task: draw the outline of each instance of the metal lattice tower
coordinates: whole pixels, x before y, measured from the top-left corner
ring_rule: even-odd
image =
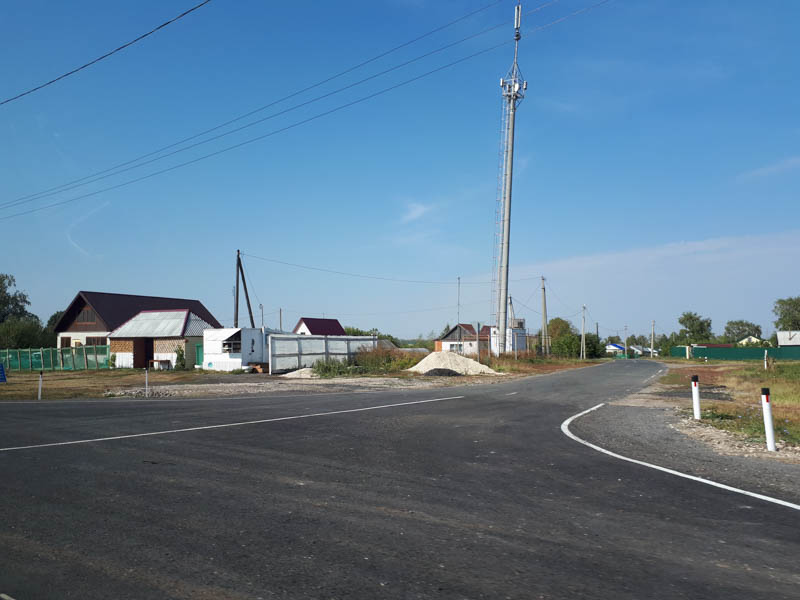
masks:
[[[506,334],[508,322],[508,289],[510,218],[513,171],[513,159],[516,109],[523,98],[527,86],[518,67],[518,53],[521,19],[521,6],[519,2],[515,9],[515,41],[514,60],[511,68],[505,78],[500,81],[504,103],[504,134],[502,186],[502,203],[500,209],[500,232],[497,254],[499,258],[497,277],[499,284],[497,292],[497,312],[498,352],[501,353],[506,347]]]

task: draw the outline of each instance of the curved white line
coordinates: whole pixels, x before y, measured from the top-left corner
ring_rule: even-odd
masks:
[[[661,471],[673,475],[744,495],[776,504],[797,510],[800,510],[800,505],[764,495],[737,488],[713,481],[684,473],[635,459],[623,456],[607,450],[580,438],[573,434],[569,429],[570,423],[578,418],[587,414],[603,406],[604,402],[570,417],[561,424],[561,429],[564,434],[575,441],[612,457]]]

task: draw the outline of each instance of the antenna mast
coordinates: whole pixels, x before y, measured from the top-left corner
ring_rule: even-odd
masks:
[[[505,123],[505,150],[502,186],[502,205],[500,241],[499,246],[499,266],[498,273],[499,285],[497,301],[497,309],[498,353],[505,349],[506,343],[508,319],[508,281],[509,259],[510,219],[513,167],[513,161],[516,108],[524,97],[524,92],[527,88],[527,83],[523,78],[518,66],[518,51],[521,21],[521,6],[519,2],[515,8],[514,38],[515,42],[514,61],[510,70],[505,78],[500,80],[503,97],[505,101],[504,109],[506,114]]]

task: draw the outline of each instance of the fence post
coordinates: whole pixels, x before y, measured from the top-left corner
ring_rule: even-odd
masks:
[[[328,337],[326,334],[324,337],[324,359],[326,363],[329,361],[329,352]]]
[[[766,348],[764,351],[764,370],[767,370],[768,368],[768,351]]]
[[[38,389],[37,400],[41,401],[42,397],[43,372],[40,370],[38,385]]]
[[[770,397],[770,392],[769,388],[762,388],[761,392],[762,408],[765,431],[767,450],[772,452],[776,451],[774,435],[774,427],[771,408]]]
[[[149,369],[145,368],[145,398],[149,397],[149,389],[148,374],[148,370]]]
[[[700,404],[699,387],[699,379],[697,375],[693,375],[691,379],[692,381],[692,389],[693,411],[693,415],[695,420],[700,420],[701,418]]]

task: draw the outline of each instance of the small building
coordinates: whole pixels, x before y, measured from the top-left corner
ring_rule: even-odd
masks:
[[[53,329],[57,335],[57,344],[59,348],[87,345],[105,345],[109,343],[109,334],[143,310],[169,310],[180,309],[189,310],[214,327],[222,327],[211,313],[198,300],[100,292],[79,291]]]
[[[187,366],[195,363],[197,345],[202,343],[204,330],[209,329],[213,326],[187,308],[156,311],[141,311],[109,334],[111,353],[116,355],[115,366],[131,368],[175,368],[179,349],[183,351]]]
[[[622,344],[612,343],[611,344],[607,344],[605,349],[607,354],[620,355],[625,355],[625,348]]]
[[[506,330],[506,338],[503,351],[505,353],[510,353],[516,351],[527,351],[527,339],[528,337],[524,319],[513,319],[512,317]],[[484,334],[484,330],[488,329],[491,352],[496,356],[500,354],[500,347],[499,332],[497,326],[484,326],[481,331],[482,336]]]
[[[736,345],[741,346],[755,345],[759,345],[764,341],[757,337],[752,335],[748,335],[748,336],[736,342]]]
[[[800,331],[794,330],[796,331],[778,331],[777,333],[778,347],[791,346],[800,346]]]
[[[222,328],[220,329],[206,329],[203,333],[203,353],[202,360],[198,362],[204,369],[222,371],[231,371],[248,368],[252,365],[264,366],[269,362],[268,351],[268,338],[271,333],[281,333],[277,330],[254,328]]]
[[[477,354],[478,342],[475,328],[470,324],[465,324],[461,323],[452,327],[443,335],[435,341],[435,351],[454,352],[469,355],[473,355]]]
[[[333,335],[342,336],[347,335],[343,327],[337,319],[319,318],[310,318],[302,317],[298,322],[292,331],[292,333],[303,335],[322,335],[326,336]]]

